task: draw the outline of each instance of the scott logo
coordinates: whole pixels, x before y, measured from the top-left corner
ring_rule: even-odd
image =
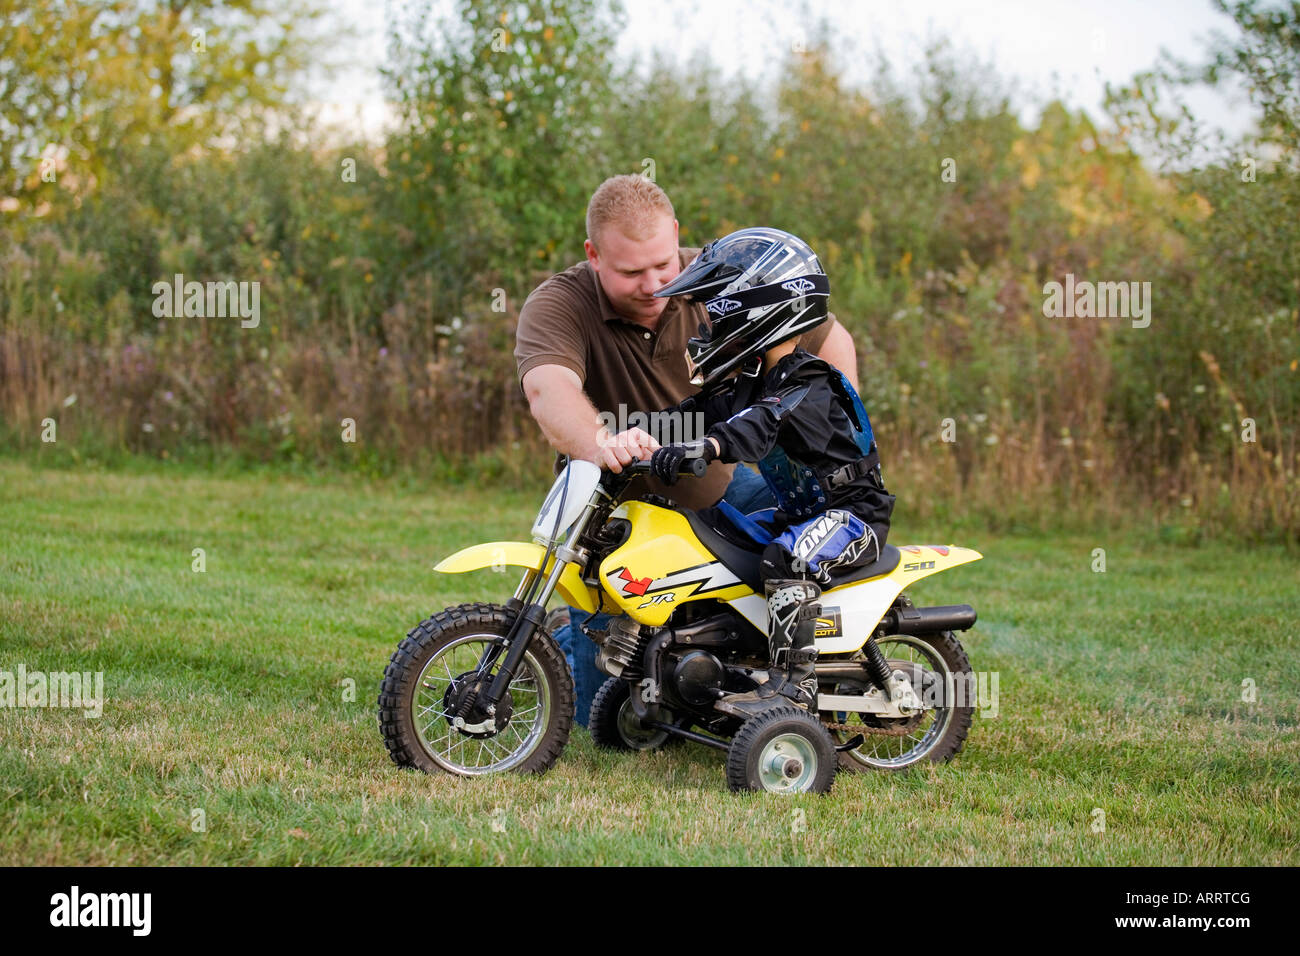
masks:
[[[705,306],[707,311],[716,315],[725,315],[741,306],[739,300],[720,298],[709,301]]]
[[[812,281],[805,278],[798,279],[784,282],[780,285],[789,291],[793,297],[803,295],[815,288],[815,284]]]

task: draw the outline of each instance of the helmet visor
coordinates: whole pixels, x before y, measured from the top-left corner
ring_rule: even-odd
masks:
[[[715,290],[721,288],[731,276],[735,274],[735,269],[713,258],[710,244],[674,279],[654,293],[654,297],[667,297],[681,295],[689,301],[698,302],[711,298]]]

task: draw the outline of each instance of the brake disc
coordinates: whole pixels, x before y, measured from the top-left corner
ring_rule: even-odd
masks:
[[[508,726],[512,711],[512,700],[508,691],[499,701],[492,716],[484,712],[478,705],[478,698],[491,682],[493,675],[489,674],[480,675],[472,670],[460,674],[451,681],[443,697],[443,714],[449,725],[454,727],[454,720],[459,716],[466,725],[480,725],[491,720],[493,730],[473,730],[463,727],[455,727],[461,734],[477,739],[491,738]]]

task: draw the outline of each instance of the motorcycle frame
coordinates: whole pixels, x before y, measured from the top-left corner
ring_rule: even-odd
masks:
[[[592,551],[579,545],[593,517],[605,507],[617,516],[616,505],[635,468],[629,467],[617,475],[606,473],[593,489],[579,515],[569,528],[564,543],[555,543],[556,529],[540,557],[520,558],[519,563],[531,560],[506,606],[515,616],[505,640],[484,650],[477,669],[480,674],[494,665],[504,650],[506,658],[482,698],[485,711],[491,715],[507,689],[537,629],[545,619],[545,607],[571,566],[586,566]],[[867,629],[865,619],[860,619],[859,637],[838,639],[838,646],[824,647],[822,652],[834,654],[853,650],[873,634],[884,630],[915,634],[947,629],[963,630],[974,623],[974,613],[966,606],[914,609],[897,607],[895,600],[915,580],[982,556],[967,549],[951,549],[965,555],[949,554],[950,547],[925,546],[935,549],[936,556],[908,580],[900,580],[897,571],[852,586],[855,590],[867,586],[881,589]],[[567,602],[595,611],[605,605],[607,582],[602,579],[593,587],[579,577],[561,589]],[[763,634],[766,630],[766,602],[756,594],[724,602]],[[436,571],[464,571],[484,567],[483,550],[494,545],[480,545],[460,551],[437,564]],[[538,546],[514,542],[498,542],[497,546],[537,551]],[[865,593],[857,590],[843,594],[842,598]],[[904,546],[905,551],[920,552],[917,546]],[[540,592],[532,594],[543,574]],[[593,604],[588,588],[597,594]],[[546,570],[551,554],[555,562]],[[580,583],[582,594],[573,593]],[[615,600],[613,610],[620,610]]]

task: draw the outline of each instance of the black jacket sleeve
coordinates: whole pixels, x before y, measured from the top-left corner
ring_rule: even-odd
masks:
[[[777,443],[782,424],[809,395],[810,387],[807,383],[795,382],[740,409],[725,420],[709,428],[707,435],[718,440],[720,448],[719,458],[725,462],[758,461],[765,457]]]
[[[689,396],[677,404],[664,410],[659,414],[701,415],[705,429],[731,416],[736,406],[737,398],[733,388],[724,388],[706,395],[697,394]],[[691,428],[686,427],[683,432],[702,437]]]

